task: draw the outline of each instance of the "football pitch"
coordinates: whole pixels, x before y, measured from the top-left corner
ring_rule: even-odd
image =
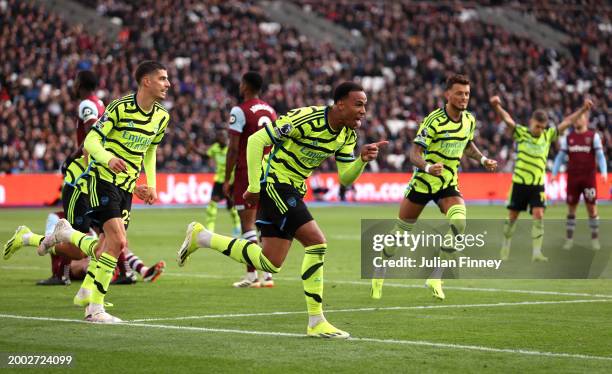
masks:
[[[183,269],[176,265],[175,254],[183,239],[186,225],[193,220],[203,220],[204,209],[134,209],[128,235],[130,248],[148,265],[163,258],[167,263],[166,273],[154,283],[111,287],[106,299],[116,305],[109,312],[126,321],[118,325],[96,325],[83,322],[83,309],[72,305],[72,298],[80,286],[78,280],[69,286],[41,287],[33,283],[50,275],[49,257],[38,257],[33,248],[23,248],[8,261],[0,260],[0,353],[45,353],[72,354],[77,372],[196,372],[440,372],[612,372],[612,282],[608,280],[448,280],[445,284],[446,299],[442,302],[433,299],[421,280],[387,280],[382,300],[371,300],[368,281],[360,278],[360,218],[394,218],[397,213],[397,204],[388,205],[313,207],[311,211],[326,235],[329,244],[325,262],[324,310],[329,321],[353,335],[347,342],[305,338],[307,318],[300,274],[302,247],[295,243],[272,289],[235,289],[230,286],[243,275],[244,267],[211,250],[198,250]],[[42,232],[48,209],[1,209],[0,214],[0,243],[9,239],[18,224],[27,224],[33,231]],[[501,219],[507,215],[503,206],[468,206],[468,218]],[[230,233],[229,216],[223,208],[218,210],[217,231]],[[564,219],[566,213],[564,204],[547,208],[546,218]],[[600,206],[600,218],[612,218],[612,205]],[[423,217],[440,218],[438,210],[428,206]],[[578,218],[585,218],[584,206],[580,206]],[[565,234],[561,232],[546,232],[546,236]]]

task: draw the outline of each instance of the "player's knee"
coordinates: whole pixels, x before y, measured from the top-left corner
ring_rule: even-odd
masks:
[[[284,260],[285,259],[281,258],[275,256],[271,256],[267,258],[271,266],[267,266],[270,273],[277,273],[281,270]]]
[[[273,266],[268,269],[270,273],[275,274],[279,273],[282,267],[282,264],[278,264],[272,263]]]
[[[123,236],[113,237],[107,236],[106,241],[106,251],[115,257],[118,257],[121,253],[127,249],[127,239]]]
[[[309,238],[308,238],[301,243],[305,247],[317,246],[318,245],[327,246],[327,242],[323,234],[319,234],[321,235],[316,235]]]

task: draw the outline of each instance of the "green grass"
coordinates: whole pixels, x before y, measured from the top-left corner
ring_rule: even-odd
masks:
[[[0,264],[0,352],[57,352],[74,354],[76,369],[89,372],[152,372],[321,372],[404,371],[415,372],[588,372],[610,372],[612,368],[612,330],[609,322],[612,311],[612,299],[587,295],[569,295],[561,293],[601,294],[612,295],[612,283],[608,280],[452,280],[446,282],[447,299],[443,303],[434,301],[420,280],[395,280],[387,282],[382,300],[374,301],[369,298],[369,281],[360,279],[359,219],[364,218],[393,218],[397,213],[396,205],[313,208],[312,212],[328,238],[329,248],[326,258],[324,307],[331,322],[358,338],[350,341],[322,341],[303,337],[306,327],[305,303],[299,275],[302,254],[299,244],[292,248],[273,289],[233,289],[230,285],[242,275],[243,268],[222,255],[204,250],[198,251],[184,269],[179,269],[174,260],[175,252],[182,241],[186,224],[195,219],[202,219],[204,209],[137,209],[133,211],[128,244],[147,264],[163,258],[168,264],[167,273],[155,283],[111,287],[107,299],[115,303],[112,313],[125,320],[252,313],[289,312],[294,314],[165,320],[106,326],[72,322],[82,318],[84,312],[70,303],[79,283],[66,287],[37,287],[34,282],[49,275],[49,258],[39,258],[32,248],[25,248],[8,261]],[[0,213],[0,241],[8,240],[18,224],[26,224],[36,231],[42,231],[48,209],[2,209]],[[483,306],[419,309],[409,307],[557,301],[596,300],[603,302]],[[468,215],[473,218],[505,218],[504,207],[469,206]],[[554,291],[549,294],[479,291],[468,288]],[[547,210],[547,218],[564,218],[565,206],[553,206]],[[223,210],[219,210],[218,229],[229,233],[229,219]],[[5,315],[63,318],[70,321],[29,320],[9,318]],[[601,206],[601,218],[612,218],[612,206]],[[440,218],[439,212],[429,207],[423,217]],[[246,331],[293,334],[288,336],[243,333]],[[335,312],[331,310],[381,308],[377,310]],[[541,352],[581,355],[564,357],[546,355]],[[489,351],[451,345],[475,346],[495,349]],[[516,350],[536,351],[531,355]],[[609,357],[603,361],[593,356]]]

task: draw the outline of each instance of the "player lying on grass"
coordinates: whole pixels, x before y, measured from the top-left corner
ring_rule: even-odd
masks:
[[[48,252],[51,258],[51,266],[52,274],[49,278],[37,282],[37,285],[69,285],[72,280],[83,280],[87,272],[87,267],[90,261],[88,257],[81,251],[74,251],[62,245],[57,245]],[[146,266],[136,254],[127,249],[126,262],[117,264],[112,284],[130,284],[136,282],[132,278],[132,274],[139,274],[144,282],[153,282],[161,276],[165,269],[165,261],[159,261],[150,267]],[[37,248],[43,236],[34,233],[26,226],[19,226],[11,239],[5,243],[3,252],[5,261],[9,259],[23,247],[30,247]],[[62,212],[53,212],[48,215],[46,224],[45,235],[52,233],[58,220],[64,217]],[[122,280],[122,275],[133,280],[128,283]],[[95,231],[90,230],[89,234],[96,237]],[[83,301],[79,301],[77,305],[81,305]],[[84,264],[85,269],[81,269]]]

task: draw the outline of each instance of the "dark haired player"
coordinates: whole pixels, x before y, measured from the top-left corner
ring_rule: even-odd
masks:
[[[351,184],[359,177],[368,162],[376,158],[379,147],[387,141],[364,145],[359,157],[355,158],[353,153],[357,140],[356,129],[360,127],[366,112],[367,96],[361,86],[352,82],[344,82],[334,89],[334,104],[330,106],[315,106],[293,109],[251,136],[248,141],[247,156],[249,185],[244,195],[245,204],[258,205],[257,224],[261,231],[261,246],[248,240],[231,238],[207,231],[200,223],[193,222],[188,226],[185,240],[178,252],[178,265],[183,266],[188,257],[199,248],[211,248],[239,262],[252,265],[257,269],[276,274],[280,269],[295,237],[305,248],[305,253],[302,265],[302,277],[309,319],[306,335],[323,338],[348,338],[350,334],[333,326],[325,319],[322,309],[324,256],[327,248],[326,239],[302,200],[306,190],[305,181],[318,166],[331,155],[335,156],[341,185]],[[273,144],[273,150],[262,159],[265,147]]]
[[[497,162],[482,155],[473,141],[476,122],[474,117],[467,109],[470,97],[470,82],[465,75],[454,74],[447,79],[444,95],[446,102],[445,106],[435,110],[423,119],[414,140],[414,145],[410,151],[410,159],[416,169],[409,183],[400,206],[399,215],[393,231],[411,232],[418,218],[425,207],[432,200],[437,204],[440,210],[449,220],[449,230],[446,235],[456,235],[464,233],[466,225],[466,214],[465,203],[459,190],[458,177],[458,169],[461,158],[464,154],[473,159],[478,161],[489,171],[495,171]],[[426,281],[426,286],[431,290],[434,297],[443,300],[445,296],[442,287],[442,276],[445,268],[437,267]],[[371,298],[381,299],[384,279],[384,268],[372,279]],[[440,256],[452,256],[456,251],[452,248],[440,248]],[[393,250],[381,252],[388,258],[394,255]]]
[[[257,72],[249,71],[242,76],[239,92],[244,102],[232,108],[230,113],[229,130],[230,135],[228,150],[226,158],[225,181],[223,187],[225,195],[231,198],[239,214],[243,239],[257,243],[256,218],[257,206],[250,206],[245,203],[243,196],[248,187],[247,146],[248,138],[260,129],[276,120],[276,112],[269,104],[259,98],[263,85],[263,77]],[[257,271],[252,265],[246,264],[246,277],[232,284],[236,288],[245,288],[273,287],[274,283],[271,272],[264,272],[261,281],[258,276]],[[234,182],[231,186],[232,170],[234,174]]]
[[[135,72],[135,79],[138,85],[137,92],[114,101],[108,106],[105,113],[88,134],[83,145],[91,158],[88,184],[92,221],[95,226],[101,227],[105,235],[102,253],[97,260],[96,271],[93,278],[96,287],[91,291],[90,302],[86,309],[86,320],[93,322],[114,323],[122,321],[107,313],[104,308],[104,299],[116,265],[119,254],[127,249],[127,239],[126,232],[130,219],[132,195],[143,164],[147,179],[147,185],[143,194],[145,203],[152,204],[158,199],[155,188],[156,176],[156,150],[163,137],[170,118],[169,113],[159,102],[165,99],[170,85],[165,66],[154,61],[145,61],[139,64]],[[67,220],[60,220],[51,235],[47,235],[41,244],[41,251],[47,250],[59,242],[70,242],[76,245],[93,260],[98,246],[98,240],[72,229]]]

